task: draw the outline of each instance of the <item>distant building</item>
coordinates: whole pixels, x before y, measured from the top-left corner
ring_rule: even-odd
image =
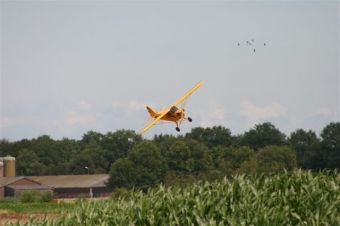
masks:
[[[86,197],[99,197],[108,196],[111,190],[106,186],[106,184],[109,178],[109,174],[95,174],[91,175],[69,175],[47,176],[37,176],[27,177],[30,179],[37,182],[50,187],[53,188],[53,193],[55,198],[63,198]]]
[[[18,197],[22,192],[31,190],[52,192],[54,198],[67,198],[90,197],[99,197],[108,196],[111,191],[106,185],[109,178],[109,174],[77,175],[67,175],[45,176],[15,176],[15,158],[8,156],[0,159],[0,198],[5,197]]]
[[[28,178],[21,176],[17,177],[4,177],[0,178],[0,198],[7,197],[19,197],[22,192],[31,190],[44,191],[52,192],[52,188],[48,186],[40,184],[41,183],[32,180]]]

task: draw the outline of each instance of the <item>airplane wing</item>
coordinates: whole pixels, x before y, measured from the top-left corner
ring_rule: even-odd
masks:
[[[173,104],[172,104],[170,108],[173,106],[176,106],[183,102],[186,98],[187,98],[197,89],[202,85],[204,81],[201,81],[198,83],[186,93]]]
[[[162,112],[164,113],[161,114],[151,122],[147,125],[141,130],[138,132],[141,134],[145,133],[148,130],[155,124],[171,110],[169,109],[166,110]]]

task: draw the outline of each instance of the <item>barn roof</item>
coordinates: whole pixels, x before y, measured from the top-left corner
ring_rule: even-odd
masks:
[[[32,184],[30,185],[8,185],[7,187],[17,190],[48,190],[53,188],[50,187],[45,185],[37,184]]]
[[[8,186],[20,180],[26,180],[31,182],[32,183],[40,185],[39,182],[35,181],[34,181],[31,179],[27,177],[23,176],[18,176],[14,177],[1,177],[0,180],[0,187]],[[17,185],[20,186],[22,185]]]
[[[30,179],[38,182],[44,185],[46,185],[55,188],[80,188],[101,187],[106,187],[106,184],[104,184],[108,181],[109,175],[107,174],[95,174],[91,175],[68,175],[46,176],[33,176],[27,177]]]
[[[14,176],[12,177],[0,177],[0,187],[6,186],[19,180],[25,177],[21,176]]]

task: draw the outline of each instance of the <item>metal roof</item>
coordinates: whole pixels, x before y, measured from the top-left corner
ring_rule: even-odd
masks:
[[[107,182],[109,178],[109,174],[95,174],[91,175],[68,175],[46,176],[34,176],[26,177],[44,185],[55,188],[80,188],[101,187],[106,187],[105,183]]]
[[[21,179],[25,177],[22,176],[16,176],[12,177],[0,177],[0,187],[2,187],[10,184],[16,182],[16,181]]]
[[[44,185],[37,184],[33,185],[33,184],[31,185],[8,185],[7,187],[11,188],[15,190],[51,190],[52,188],[48,186]]]

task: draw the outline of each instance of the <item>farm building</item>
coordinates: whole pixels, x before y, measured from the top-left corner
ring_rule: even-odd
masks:
[[[16,177],[0,177],[0,197],[18,197],[24,191],[32,190],[53,192],[53,198],[67,198],[90,197],[99,197],[108,196],[111,190],[107,188],[105,184],[109,177],[109,174],[98,174],[96,175],[69,175],[47,176],[36,176],[26,177],[22,176]]]
[[[67,198],[90,197],[97,197],[108,196],[111,190],[105,185],[109,178],[109,174],[67,175],[45,176],[15,176],[15,158],[9,156],[4,158],[0,158],[0,197],[18,197],[24,191],[32,190],[53,192],[53,198]]]
[[[109,178],[109,174],[95,174],[93,175],[69,175],[47,176],[33,176],[28,178],[41,184],[46,185],[53,188],[53,193],[55,198],[63,198],[86,197],[100,197],[109,195],[110,189],[107,188],[106,183]]]
[[[0,198],[7,197],[19,197],[22,192],[30,190],[45,191],[52,192],[52,188],[48,186],[40,184],[41,183],[32,180],[28,178],[21,176],[17,177],[13,176],[15,177],[0,177]]]

